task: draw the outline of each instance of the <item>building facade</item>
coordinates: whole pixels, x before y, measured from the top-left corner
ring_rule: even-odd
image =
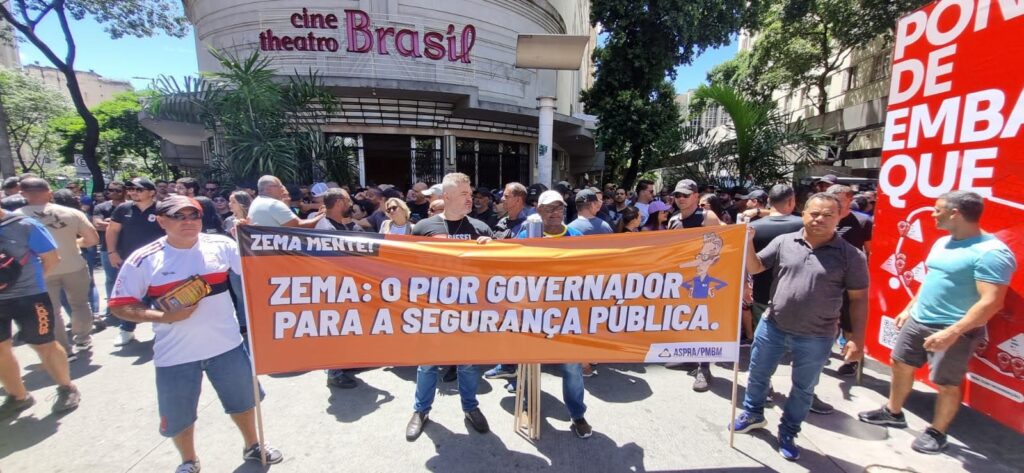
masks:
[[[450,2],[424,0],[292,1],[225,0],[216,2],[184,0],[185,13],[194,26],[200,71],[217,71],[220,65],[207,48],[214,48],[242,58],[258,50],[280,75],[319,73],[326,88],[339,99],[342,110],[320,126],[329,139],[339,140],[358,157],[361,185],[390,183],[404,188],[417,181],[438,182],[446,172],[466,172],[477,184],[494,187],[509,181],[532,182],[536,179],[538,111],[538,96],[557,97],[553,137],[555,180],[598,169],[591,125],[580,113],[579,91],[590,86],[593,76],[590,55],[597,35],[589,23],[589,2],[584,0],[473,0]],[[579,69],[571,71],[532,70],[515,68],[517,34],[578,34],[592,38]],[[194,126],[143,118],[143,124],[164,138],[164,157],[171,165],[198,169],[208,163],[216,138]]]
[[[75,74],[86,105],[90,108],[112,98],[117,94],[133,90],[133,86],[128,82],[104,77],[92,71],[76,71]],[[22,68],[24,73],[40,80],[47,85],[61,92],[70,102],[71,100],[64,74],[54,67],[35,65],[27,65]]]

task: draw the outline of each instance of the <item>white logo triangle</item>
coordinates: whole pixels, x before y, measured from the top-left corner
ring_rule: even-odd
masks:
[[[907,232],[906,237],[918,242],[923,242],[923,235],[920,220],[915,220]]]
[[[1013,337],[998,345],[998,348],[1016,358],[1024,358],[1024,332]]]

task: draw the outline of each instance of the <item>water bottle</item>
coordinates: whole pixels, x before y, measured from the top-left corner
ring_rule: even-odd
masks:
[[[538,238],[543,236],[543,223],[541,217],[536,213],[527,217],[524,225],[526,229],[526,234],[528,238]]]

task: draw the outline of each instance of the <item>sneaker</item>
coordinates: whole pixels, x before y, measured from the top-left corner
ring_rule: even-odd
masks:
[[[485,372],[483,376],[487,379],[509,379],[517,376],[517,365],[498,365],[493,368]]]
[[[465,413],[466,418],[474,429],[475,430],[480,433],[485,433],[489,431],[489,426],[486,419],[478,407]]]
[[[12,417],[16,417],[21,412],[31,407],[35,404],[35,400],[29,393],[24,399],[20,400],[15,399],[14,396],[8,395],[6,396],[4,402],[0,406],[0,420],[5,420]]]
[[[115,347],[120,347],[125,346],[132,342],[136,340],[134,333],[129,331],[121,330],[119,333],[119,338],[114,344]]]
[[[795,461],[799,459],[800,455],[800,448],[795,443],[795,436],[779,433],[779,446],[778,450],[782,457],[790,461]]]
[[[406,437],[407,441],[415,441],[422,433],[424,427],[428,420],[428,413],[414,412],[406,428]]]
[[[442,377],[442,382],[453,382],[457,380],[457,366],[448,366]]]
[[[265,454],[267,464],[277,464],[283,461],[283,454],[278,450],[268,444],[264,444],[262,448]],[[259,444],[254,444],[243,452],[243,460],[248,461],[261,461],[261,448]]]
[[[695,375],[695,379],[693,384],[692,389],[697,392],[707,392],[710,388],[710,383],[713,378],[710,372],[710,370],[705,368],[706,369],[698,369]]]
[[[810,408],[811,412],[822,415],[828,415],[834,413],[834,407],[831,405],[823,401],[816,395],[813,395],[812,402]]]
[[[79,356],[73,349],[66,351],[67,357],[67,361],[70,363],[78,360]]]
[[[894,414],[884,405],[877,410],[861,412],[858,415],[859,420],[866,423],[888,427],[905,428],[907,427],[905,416],[902,412],[898,414]]]
[[[72,386],[57,386],[57,398],[52,407],[52,412],[59,413],[68,412],[77,408],[80,402],[81,396],[76,387]]]
[[[579,438],[584,439],[591,437],[593,433],[592,428],[585,418],[581,417],[572,421],[571,429],[574,434]]]
[[[933,428],[929,427],[912,443],[912,449],[918,452],[926,454],[940,454],[947,446],[947,435]]]
[[[757,415],[742,411],[730,426],[733,431],[737,433],[747,433],[755,429],[764,428],[767,424],[766,419],[762,416]]]
[[[595,365],[590,363],[582,363],[582,376],[586,378],[592,377],[598,374],[597,373]]]
[[[81,342],[76,342],[74,345],[76,349],[80,351],[84,350],[88,350],[91,349],[92,345],[92,339]]]
[[[837,374],[840,376],[847,377],[855,375],[857,372],[859,362],[847,362],[840,366],[837,370]]]
[[[196,460],[188,461],[183,463],[179,465],[175,471],[175,473],[199,473],[201,469],[199,460],[197,458]]]
[[[342,389],[351,389],[357,387],[358,383],[355,379],[346,373],[342,373],[337,376],[329,376],[327,382],[327,387],[334,387]]]
[[[516,383],[515,379],[511,379],[506,383],[505,388],[508,393],[515,394],[517,386]]]

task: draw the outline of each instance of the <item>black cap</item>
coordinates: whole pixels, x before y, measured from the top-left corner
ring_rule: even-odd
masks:
[[[5,179],[2,186],[3,189],[10,189],[18,186],[20,181],[18,177],[11,176]]]
[[[764,190],[760,189],[755,189],[748,194],[737,197],[740,199],[751,200],[756,200],[762,203],[767,202],[768,194]]]
[[[494,197],[490,189],[484,186],[480,186],[476,188],[476,189],[473,193],[474,196],[478,194],[480,194],[492,199],[492,201]]]
[[[548,190],[546,186],[540,183],[536,183],[529,186],[527,190],[527,200],[533,199],[534,201],[538,198],[540,194],[547,190]]]
[[[593,190],[585,188],[581,190],[576,194],[575,201],[577,203],[595,202],[599,201],[599,197]]]
[[[838,179],[836,175],[828,174],[823,176],[816,180],[815,179],[815,184],[823,182],[833,185],[838,183]]]
[[[572,191],[572,186],[566,181],[560,181],[552,188],[562,194],[566,194]]]
[[[132,187],[136,187],[148,190],[156,191],[156,186],[152,181],[147,178],[142,177],[138,177],[131,180],[130,183]]]

